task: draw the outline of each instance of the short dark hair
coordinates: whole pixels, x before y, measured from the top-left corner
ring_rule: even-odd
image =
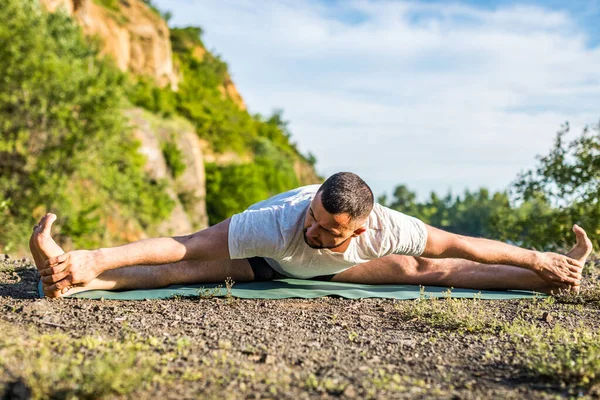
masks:
[[[372,191],[365,181],[355,174],[350,172],[340,172],[333,175],[326,180],[319,189],[317,193],[321,192],[321,202],[326,211],[334,215],[346,213],[352,220],[366,218],[373,209],[374,201],[374,196]]]

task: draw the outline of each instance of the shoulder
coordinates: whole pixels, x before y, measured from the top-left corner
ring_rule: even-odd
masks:
[[[312,201],[320,185],[309,185],[290,190],[289,191],[278,194],[260,202],[251,205],[246,211],[265,209],[275,209],[287,207],[293,207],[299,204]]]
[[[367,225],[368,228],[377,229],[381,229],[387,227],[393,226],[403,222],[404,219],[412,217],[382,205],[375,203],[372,211],[368,218]]]
[[[380,257],[394,253],[413,255],[417,255],[421,254],[424,248],[427,236],[425,224],[418,219],[407,215],[376,203],[366,225],[368,235],[364,238],[369,240],[371,246]]]

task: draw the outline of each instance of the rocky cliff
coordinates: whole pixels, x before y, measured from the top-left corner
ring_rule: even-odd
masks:
[[[170,218],[162,223],[158,229],[159,233],[169,235],[179,235],[188,233],[208,226],[208,219],[205,200],[205,176],[203,154],[203,146],[192,125],[184,119],[178,118],[166,120],[157,117],[141,109],[133,109],[126,112],[132,124],[134,134],[141,144],[140,151],[147,157],[146,171],[150,177],[156,180],[165,180],[169,181],[168,194],[176,203]],[[166,163],[163,153],[164,144],[169,142],[175,145],[181,153],[182,160],[186,167],[182,174],[174,178]]]
[[[169,181],[168,194],[177,203],[170,218],[160,225],[158,231],[146,232],[135,226],[125,226],[113,220],[113,230],[124,235],[123,240],[135,240],[148,234],[173,235],[185,234],[208,226],[204,162],[213,162],[223,165],[252,162],[252,154],[241,155],[234,152],[215,152],[207,141],[199,139],[194,126],[182,118],[164,119],[141,109],[130,109],[126,114],[132,125],[134,134],[141,144],[141,150],[147,157],[146,171],[152,179]],[[44,7],[51,12],[62,10],[75,19],[86,34],[99,37],[101,45],[101,54],[111,57],[122,71],[130,72],[134,76],[151,77],[161,87],[169,87],[176,92],[185,79],[178,66],[178,58],[174,56],[168,25],[158,12],[140,0],[39,0]],[[169,141],[180,150],[186,168],[182,175],[174,178],[169,170],[163,152],[163,145]],[[246,105],[229,74],[225,73],[218,90],[224,98],[232,102],[241,110],[246,110]],[[300,157],[294,164],[294,170],[301,184],[315,183],[320,180],[313,167]],[[203,45],[193,44],[193,57],[200,61],[209,54]]]
[[[113,8],[106,7],[91,0],[39,0],[47,9],[52,12],[62,9],[77,20],[86,34],[100,37],[102,45],[102,53],[111,56],[122,71],[129,71],[134,74],[151,76],[162,86],[170,85],[176,91],[180,76],[174,67],[168,27],[166,22],[155,12],[142,2],[138,0],[124,0],[116,1]]]
[[[154,10],[140,0],[113,0],[114,5],[110,7],[98,4],[92,0],[39,0],[51,13],[61,9],[75,18],[83,28],[85,33],[99,37],[102,44],[102,53],[111,56],[122,71],[128,71],[136,75],[152,76],[160,86],[169,86],[176,91],[178,84],[182,78],[175,63],[174,64],[168,24]],[[223,95],[229,98],[242,109],[246,109],[245,103],[228,73],[219,89]],[[205,48],[198,46],[195,52],[196,57],[201,61],[206,52]]]

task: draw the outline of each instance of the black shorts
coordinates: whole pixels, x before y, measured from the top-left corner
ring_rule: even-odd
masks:
[[[288,276],[284,275],[273,269],[263,257],[253,257],[247,259],[254,273],[254,281],[268,281],[276,279],[280,279],[289,278]],[[311,278],[309,280],[330,281],[335,275],[324,275]]]

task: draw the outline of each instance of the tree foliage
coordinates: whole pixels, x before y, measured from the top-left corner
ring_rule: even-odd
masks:
[[[282,110],[275,110],[271,116],[265,118],[259,114],[253,115],[242,109],[224,93],[224,85],[228,78],[227,64],[210,52],[205,52],[201,37],[202,29],[197,27],[171,29],[171,40],[176,62],[182,72],[183,78],[178,91],[174,92],[167,88],[160,88],[149,78],[140,78],[129,88],[128,95],[132,102],[153,112],[167,116],[178,114],[193,122],[199,137],[207,140],[217,153],[232,152],[251,157],[253,162],[244,164],[220,165],[211,164],[206,166],[207,188],[206,200],[210,223],[214,224],[244,209],[253,203],[275,194],[293,188],[299,184],[294,169],[294,161],[303,160],[313,165],[317,162],[313,154],[307,158],[301,154],[290,140],[291,136]]]
[[[536,168],[519,175],[514,184],[515,199],[538,205],[528,210],[528,217],[521,220],[524,232],[528,232],[525,225],[540,225],[547,233],[544,239],[540,233],[534,235],[538,244],[560,245],[564,238],[570,236],[571,227],[575,222],[587,230],[597,249],[600,240],[600,124],[585,128],[582,134],[570,141],[565,140],[571,128],[567,122],[558,132],[551,151],[547,155],[538,157],[538,164]]]
[[[255,159],[253,163],[236,164],[224,166],[219,166],[212,164],[206,164],[207,194],[207,208],[210,224],[215,224],[245,209],[249,206],[274,195],[298,186],[298,180],[294,172],[292,161],[289,157],[282,153],[269,141],[265,139],[260,139],[255,142]]]
[[[443,197],[433,192],[426,202],[417,202],[415,193],[404,185],[397,186],[389,206],[397,210],[419,218],[427,223],[458,234],[486,237],[512,242],[523,246],[549,250],[564,249],[575,241],[571,230],[574,223],[585,228],[596,249],[600,242],[600,126],[585,129],[580,136],[567,143],[566,136],[570,131],[567,123],[557,134],[553,147],[547,156],[538,156],[538,167],[518,175],[511,188],[511,195],[505,192],[498,192],[491,195],[488,190],[483,188],[476,192],[465,191],[464,195],[455,197],[450,193]],[[379,200],[386,203],[387,199],[383,197]]]
[[[118,212],[122,217],[134,219],[145,227],[169,214],[173,204],[165,192],[163,183],[148,180],[143,170],[145,159],[138,151],[139,144],[134,141],[122,115],[124,76],[113,64],[98,58],[98,47],[84,37],[79,27],[65,13],[44,13],[36,0],[5,0],[0,10],[0,126],[0,199],[4,205],[0,213],[0,244],[5,248],[23,246],[33,223],[45,210],[61,214],[62,234],[71,238],[79,246],[94,245],[111,240],[103,226],[107,216]]]

